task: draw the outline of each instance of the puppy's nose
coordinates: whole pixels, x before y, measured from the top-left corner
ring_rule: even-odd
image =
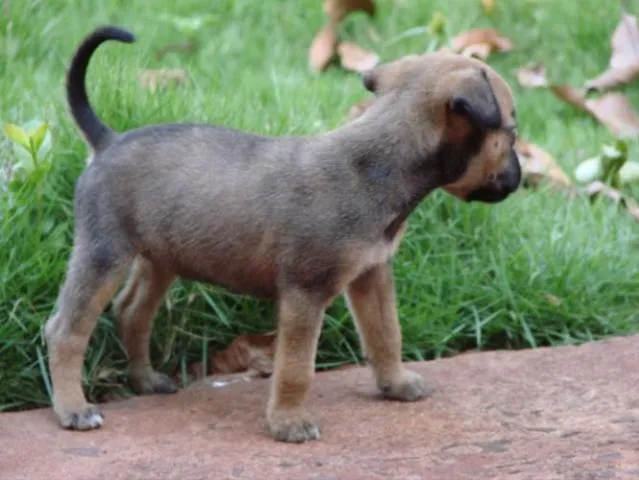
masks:
[[[512,150],[509,158],[509,168],[498,175],[498,183],[503,191],[507,192],[509,194],[517,190],[521,182],[522,174],[519,161],[515,152]]]

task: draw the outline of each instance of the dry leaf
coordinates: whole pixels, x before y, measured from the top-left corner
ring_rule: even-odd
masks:
[[[486,44],[489,49],[489,53],[493,51],[506,52],[513,50],[514,46],[510,40],[504,37],[497,31],[491,28],[476,28],[460,34],[455,37],[451,40],[451,47],[454,52],[462,52],[468,48],[474,46],[482,53],[487,47],[484,46],[480,47],[476,47],[477,45]]]
[[[611,42],[612,53],[609,64],[609,69],[586,83],[586,88],[601,90],[608,89],[623,84],[628,83],[635,79],[639,73],[639,31],[637,25],[637,17],[623,13],[621,18],[613,34]]]
[[[571,180],[568,176],[559,166],[549,153],[534,144],[518,139],[515,146],[515,150],[521,165],[524,181],[535,187],[545,182],[550,186],[556,189],[563,190],[570,189],[572,184]]]
[[[165,88],[172,84],[180,84],[185,83],[188,78],[188,73],[183,69],[174,68],[176,69],[152,69],[142,70],[138,75],[138,81],[141,87],[150,89],[153,94],[156,91],[158,87]]]
[[[563,100],[579,109],[588,113],[609,129],[611,133],[620,138],[633,138],[639,136],[639,116],[635,111],[626,96],[620,93],[614,92],[608,93],[596,98],[586,98],[586,88],[576,88],[564,85],[553,85],[549,87],[553,93]]]
[[[532,64],[527,66],[521,67],[517,70],[516,75],[519,83],[522,87],[529,88],[547,87],[546,71],[544,66],[540,64]]]
[[[354,11],[363,11],[372,16],[375,12],[375,5],[373,0],[324,0],[324,11],[328,18],[328,22],[315,36],[308,51],[308,59],[311,70],[318,72],[324,70],[336,53],[336,46],[338,39],[338,25],[345,16]],[[355,52],[349,51],[347,46],[346,60],[342,55],[342,65],[347,65],[348,70],[360,71],[368,65],[378,63],[379,59],[375,53],[366,51],[355,45],[361,51]]]
[[[585,104],[587,109],[603,124],[615,135],[620,138],[629,138],[639,136],[639,117],[633,108],[626,96],[620,93],[612,92],[604,95],[600,97],[586,100]]]
[[[639,221],[639,204],[633,199],[623,195],[620,191],[613,188],[600,181],[595,181],[584,188],[584,192],[591,197],[601,195],[611,200],[616,203],[623,205],[630,215],[637,221]]]
[[[378,55],[371,51],[365,49],[352,42],[343,42],[338,45],[337,50],[340,57],[342,67],[349,70],[362,73],[373,68],[378,64],[380,59]]]
[[[272,371],[272,358],[274,351],[275,332],[270,333],[261,335],[242,335],[234,339],[226,349],[213,355],[210,360],[211,368],[211,372],[226,374],[241,372],[245,372],[250,369],[269,376]]]
[[[586,97],[586,90],[565,85],[550,85],[550,90],[557,96],[566,102],[581,110],[589,113],[585,105]]]
[[[461,55],[468,57],[473,57],[479,59],[483,61],[487,59],[490,54],[492,50],[492,46],[487,43],[480,43],[476,44],[473,44],[466,47],[461,51]]]
[[[309,65],[312,70],[316,72],[319,72],[325,69],[335,54],[336,50],[337,36],[336,27],[331,22],[322,28],[316,35],[313,40],[309,49],[308,55]]]
[[[337,24],[349,13],[355,11],[363,11],[372,16],[375,14],[375,5],[373,0],[324,0],[324,11],[331,21]]]

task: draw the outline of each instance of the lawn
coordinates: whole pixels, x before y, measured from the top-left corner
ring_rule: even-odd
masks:
[[[309,73],[306,49],[324,20],[320,0],[121,1],[90,2],[79,0],[4,0],[0,28],[0,124],[36,119],[50,122],[53,136],[53,168],[38,186],[29,182],[12,194],[0,188],[0,411],[49,405],[46,352],[41,329],[52,310],[70,250],[73,224],[72,201],[74,182],[85,164],[87,150],[67,112],[63,92],[65,69],[76,45],[93,27],[106,23],[119,24],[133,31],[139,40],[131,46],[113,42],[102,47],[93,59],[88,78],[90,97],[100,116],[116,130],[163,122],[209,122],[270,135],[319,133],[341,125],[350,105],[368,96],[357,75],[334,67],[319,76]],[[434,358],[469,349],[521,348],[575,343],[639,331],[639,246],[636,223],[624,212],[606,202],[593,205],[542,189],[521,192],[499,206],[461,203],[439,191],[426,199],[410,219],[410,227],[394,264],[406,360]],[[619,18],[619,5],[609,0],[591,0],[587,9],[580,2],[499,0],[491,16],[484,15],[479,0],[378,0],[378,14],[373,20],[360,13],[347,17],[341,35],[379,53],[383,61],[424,50],[429,40],[425,33],[402,35],[427,24],[437,10],[445,14],[451,35],[479,26],[493,26],[515,42],[515,51],[492,55],[489,61],[507,80],[516,94],[520,136],[547,149],[571,175],[578,162],[599,152],[601,145],[612,140],[606,129],[544,90],[522,90],[513,74],[516,68],[534,59],[548,66],[550,80],[579,85],[605,69],[610,53],[609,38]],[[265,332],[274,328],[273,306],[202,284],[179,282],[174,285],[157,320],[151,346],[156,366],[169,373],[199,359],[243,332]],[[105,311],[94,334],[86,357],[85,386],[91,399],[125,384],[126,358],[115,334],[111,311]],[[360,358],[355,331],[341,298],[327,313],[318,360],[320,367],[331,367]],[[196,32],[200,47],[191,53],[172,53],[158,61],[154,51],[167,44],[185,41],[170,17],[210,14],[213,21]],[[191,77],[185,86],[151,94],[135,82],[139,68],[184,67]],[[15,161],[4,136],[0,140],[0,167]],[[623,89],[636,105],[639,96],[636,85]],[[637,144],[632,143],[631,155],[637,155]]]

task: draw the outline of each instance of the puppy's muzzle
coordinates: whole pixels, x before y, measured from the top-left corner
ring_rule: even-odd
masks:
[[[477,201],[487,203],[497,203],[505,200],[508,196],[519,188],[522,176],[520,164],[515,152],[511,151],[509,158],[508,166],[506,170],[497,174],[497,176],[488,184],[470,192],[466,198],[467,202]]]

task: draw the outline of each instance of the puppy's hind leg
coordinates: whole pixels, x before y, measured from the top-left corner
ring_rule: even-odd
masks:
[[[177,391],[177,387],[171,378],[164,374],[154,370],[151,364],[149,349],[150,337],[154,318],[161,303],[174,278],[174,274],[156,265],[140,256],[136,256],[128,281],[125,287],[115,300],[114,307],[119,335],[127,352],[129,363],[129,373],[131,385],[138,394],[167,393],[173,393]]]
[[[348,306],[355,320],[365,354],[375,374],[378,387],[386,398],[408,401],[415,401],[433,392],[420,375],[407,369],[402,365],[401,356],[402,343],[400,326],[398,322],[391,264],[384,263],[376,266],[360,275],[347,288],[346,297]]]
[[[58,298],[58,312],[47,321],[45,328],[45,335],[48,347],[49,365],[53,389],[53,405],[54,411],[61,425],[66,428],[81,430],[97,428],[103,424],[103,416],[96,406],[87,402],[82,389],[82,370],[85,352],[91,334],[97,322],[98,317],[119,287],[130,264],[130,259],[125,255],[117,256],[109,244],[94,244],[84,241],[76,241],[70,259],[67,274]]]

